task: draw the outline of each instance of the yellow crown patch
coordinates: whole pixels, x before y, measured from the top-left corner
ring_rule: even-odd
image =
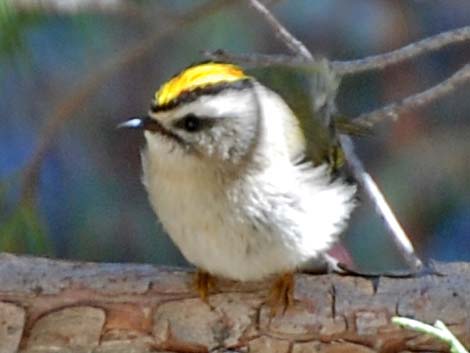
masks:
[[[232,64],[209,62],[190,67],[186,69],[161,86],[161,88],[155,93],[155,101],[158,106],[163,106],[174,100],[176,98],[183,92],[187,92],[199,88],[225,82],[232,82],[247,78],[247,77],[241,68]]]

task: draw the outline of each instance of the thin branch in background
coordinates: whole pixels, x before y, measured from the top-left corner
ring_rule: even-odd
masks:
[[[249,0],[250,5],[260,13],[265,19],[269,23],[273,30],[275,35],[295,54],[299,56],[307,58],[313,61],[313,56],[303,43],[293,36],[272,14],[262,3],[257,0]]]
[[[331,68],[339,75],[347,75],[356,74],[372,70],[377,70],[412,59],[420,55],[426,54],[452,44],[457,44],[466,41],[470,41],[470,26],[460,28],[441,33],[407,45],[401,48],[382,54],[375,55],[356,60],[340,61],[331,61]],[[274,66],[280,65],[299,69],[308,70],[313,65],[314,67],[317,62],[310,57],[302,55],[302,57],[287,55],[245,54],[235,54],[219,50],[212,52],[205,52],[206,56],[215,60],[225,60],[257,67]],[[276,33],[283,33],[277,28]],[[294,47],[294,44],[289,44],[289,48]],[[300,50],[294,53],[301,53]],[[306,48],[302,44],[301,48]]]
[[[29,13],[34,12],[39,14],[49,16],[54,15],[65,16],[71,16],[81,14],[86,14],[112,16],[119,16],[123,18],[132,20],[133,22],[138,21],[139,24],[153,24],[155,20],[155,14],[158,13],[160,18],[164,18],[167,23],[171,22],[174,18],[178,18],[170,8],[161,3],[155,2],[148,3],[144,6],[134,1],[122,0],[21,0],[4,0],[6,5],[10,10],[20,13]]]
[[[348,74],[355,74],[371,70],[378,70],[401,62],[442,48],[447,45],[454,44],[464,41],[470,40],[470,26],[466,26],[458,29],[441,33],[410,44],[406,46],[393,51],[382,54],[367,57],[362,59],[349,61],[336,61],[332,62],[333,67],[338,73],[343,75]]]
[[[246,67],[258,67],[281,66],[292,67],[290,68],[309,71],[316,68],[317,60],[307,59],[303,57],[281,54],[269,54],[247,53],[238,54],[219,49],[214,51],[203,51],[202,54],[210,60],[227,61],[242,65]]]
[[[447,79],[432,87],[424,91],[405,98],[399,102],[395,102],[369,113],[365,113],[354,119],[354,122],[365,127],[370,128],[379,123],[389,119],[396,121],[400,115],[409,111],[423,106],[454,91],[460,85],[470,82],[470,64],[467,64]]]
[[[398,245],[398,249],[407,263],[412,269],[417,270],[422,267],[422,263],[416,255],[412,245],[384,198],[379,189],[371,177],[365,170],[354,150],[352,140],[340,135],[340,141],[346,143],[345,157],[354,175],[360,184],[365,186],[364,191],[375,206],[376,210],[382,218],[394,241]],[[291,34],[287,30],[281,23],[277,21],[267,8],[256,0],[249,0],[250,4],[262,15],[273,28],[278,37],[282,40],[287,47],[298,55],[308,60],[314,60],[313,56],[305,46]]]
[[[134,46],[130,48],[125,48],[121,53],[113,55],[113,59],[106,63],[98,70],[93,72],[65,99],[53,110],[50,117],[47,121],[39,134],[38,143],[24,171],[24,177],[22,183],[22,194],[21,198],[23,202],[27,201],[29,202],[35,198],[38,184],[38,178],[43,161],[49,151],[54,144],[59,133],[63,127],[83,105],[87,100],[94,96],[96,92],[106,80],[110,79],[117,71],[137,61],[153,49],[160,39],[228,6],[236,2],[233,0],[216,0],[202,4],[157,31],[152,32],[150,36],[141,40]]]
[[[65,14],[70,15],[82,12],[96,13],[113,14],[129,14],[129,12],[140,12],[139,7],[127,0],[43,0],[39,1],[35,0],[6,0],[6,4],[17,11],[37,11],[41,13],[52,14]]]
[[[401,226],[377,185],[372,178],[366,171],[361,161],[357,156],[354,150],[354,146],[352,140],[349,136],[341,134],[339,137],[343,151],[354,176],[361,186],[363,190],[367,193],[373,202],[377,212],[383,218],[384,222],[390,233],[394,235],[392,239],[407,263],[414,269],[420,269],[422,265],[421,261],[417,258],[412,244]]]

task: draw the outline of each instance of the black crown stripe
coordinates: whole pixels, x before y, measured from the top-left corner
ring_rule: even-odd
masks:
[[[158,105],[155,100],[151,103],[150,111],[154,113],[171,110],[175,108],[181,104],[191,102],[204,95],[214,95],[219,93],[224,90],[229,89],[241,90],[247,88],[252,87],[252,79],[248,78],[245,78],[240,80],[229,82],[223,82],[211,85],[196,88],[191,90],[183,91],[175,98],[167,103],[162,105]]]

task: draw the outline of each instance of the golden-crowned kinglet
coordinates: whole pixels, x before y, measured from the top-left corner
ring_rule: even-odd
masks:
[[[143,179],[150,201],[162,224],[188,261],[204,273],[242,281],[257,280],[279,274],[284,282],[292,280],[284,275],[293,272],[307,262],[322,258],[341,232],[354,206],[355,187],[340,178],[331,179],[328,165],[315,165],[306,158],[306,138],[295,115],[280,96],[251,77],[247,76],[240,67],[226,63],[207,62],[190,66],[172,78],[156,92],[148,116],[132,119],[120,125],[124,127],[144,129],[147,146],[142,155]],[[200,293],[204,298],[207,293],[207,281],[198,281]],[[285,291],[278,283],[276,288]]]

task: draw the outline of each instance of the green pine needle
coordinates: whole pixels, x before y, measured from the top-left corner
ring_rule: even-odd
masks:
[[[469,353],[462,344],[452,333],[446,326],[442,321],[438,320],[435,322],[434,326],[415,320],[403,317],[392,317],[392,323],[396,324],[405,328],[413,330],[422,333],[430,335],[444,342],[449,345],[451,353]]]

